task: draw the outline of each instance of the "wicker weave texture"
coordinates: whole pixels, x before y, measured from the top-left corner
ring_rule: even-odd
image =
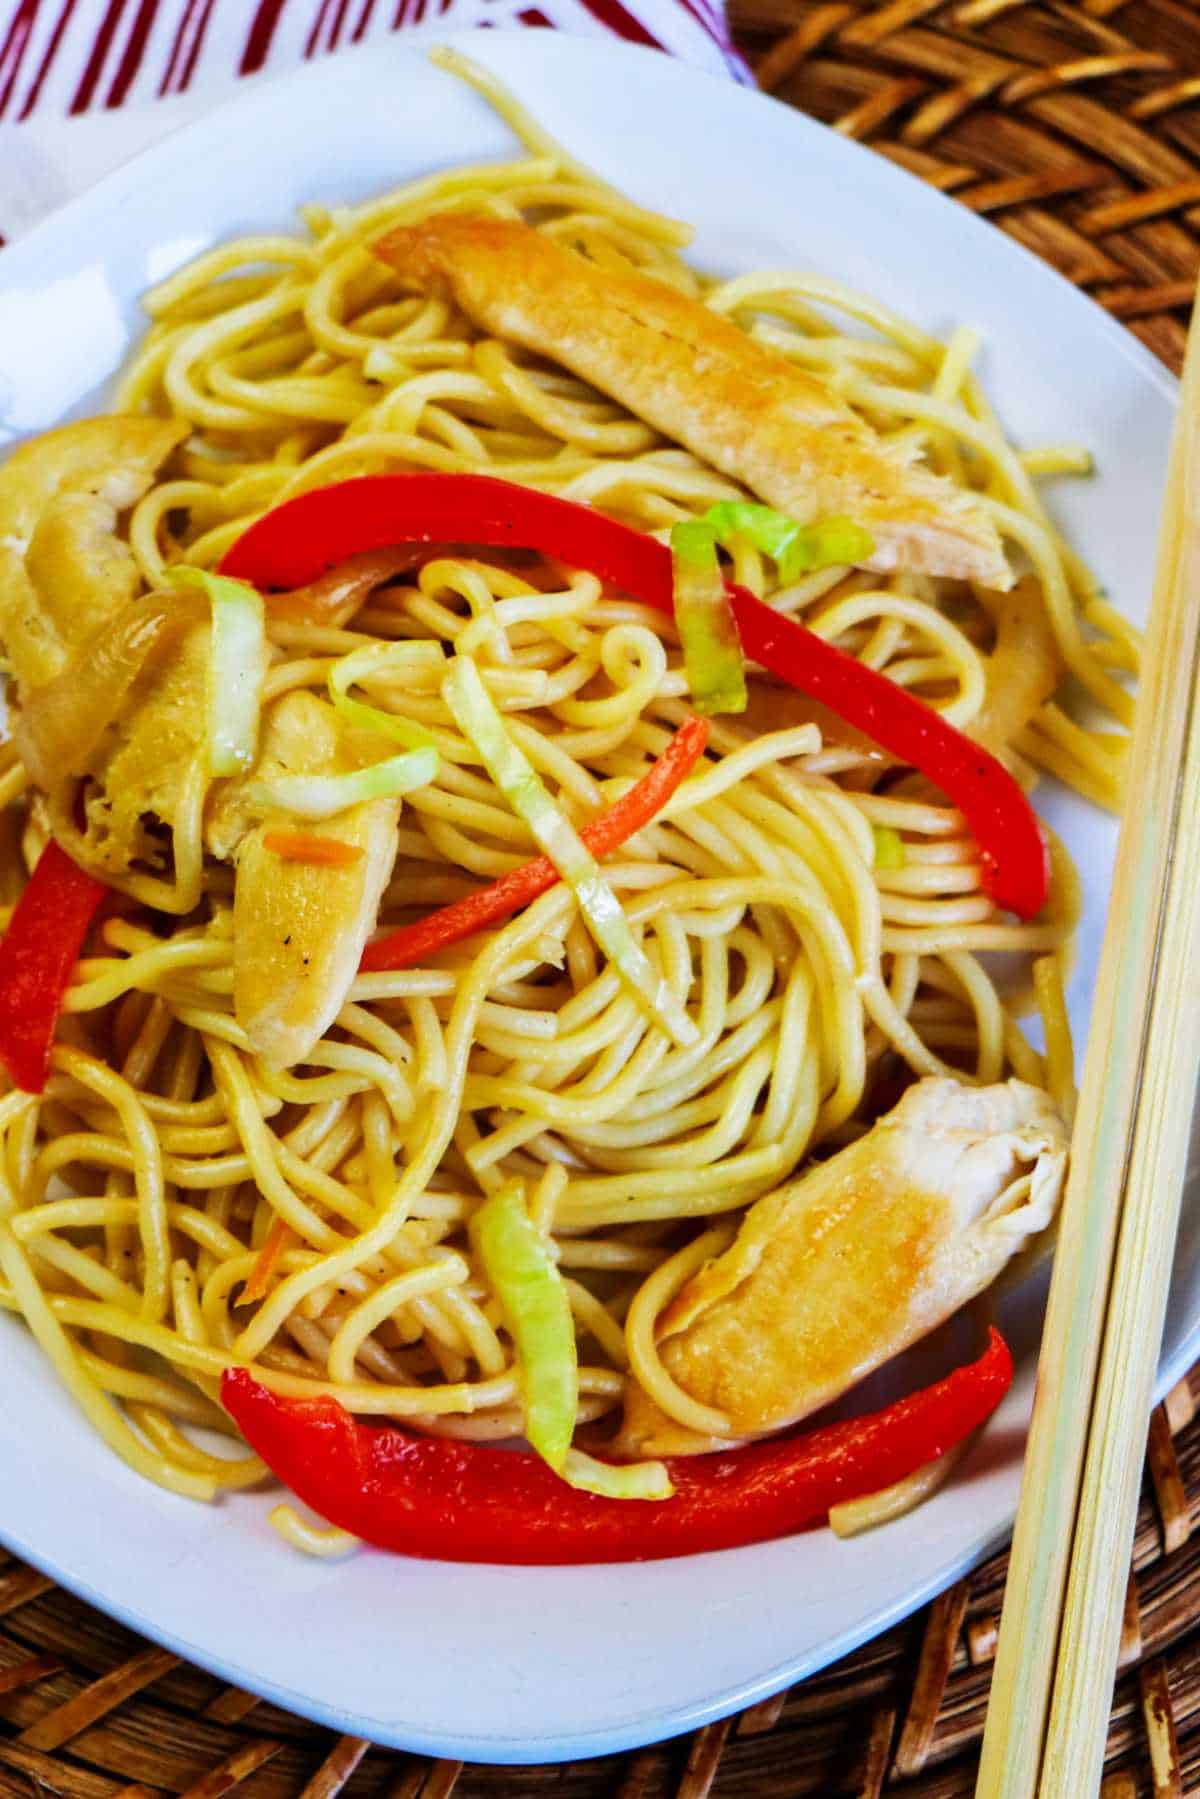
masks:
[[[1006,1564],[1001,1555],[914,1618],[777,1699],[672,1743],[567,1767],[491,1768],[405,1756],[332,1734],[230,1688],[133,1636],[0,1551],[0,1799],[146,1799],[176,1793],[191,1799],[333,1799],[337,1794],[398,1799],[770,1799],[959,1799],[972,1791]],[[1183,0],[1081,0],[1075,4],[1028,4],[1023,0],[734,0],[734,26],[764,88],[888,156],[992,221],[1094,296],[1176,370],[1180,366],[1200,256],[1200,8]],[[1200,1792],[1200,1531],[1200,1367],[1159,1406],[1152,1422],[1107,1758],[1103,1799],[1177,1799]]]
[[[895,0],[877,6],[850,0],[733,0],[738,33],[762,87],[904,165],[992,221],[1089,292],[1174,368],[1180,367],[1190,303],[1200,261],[1200,10],[1182,0],[1085,0],[1077,4],[1026,4],[1021,0]]]

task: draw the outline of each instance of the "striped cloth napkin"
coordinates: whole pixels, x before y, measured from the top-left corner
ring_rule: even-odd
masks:
[[[542,27],[586,35],[614,35],[670,53],[699,67],[749,83],[749,72],[730,42],[721,0],[459,0],[0,0],[0,242],[12,238],[118,164],[231,94],[242,81],[282,73],[308,60],[383,41],[397,31],[434,38],[468,27]]]

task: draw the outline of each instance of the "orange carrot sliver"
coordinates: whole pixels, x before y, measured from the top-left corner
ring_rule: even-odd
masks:
[[[358,861],[364,853],[360,847],[339,839],[308,833],[273,831],[264,834],[263,846],[284,860],[333,867],[347,867]]]
[[[553,887],[561,878],[555,865],[545,856],[527,862],[483,889],[367,946],[359,965],[363,971],[397,970],[412,966],[425,957],[511,915]],[[597,860],[618,847],[658,815],[699,759],[708,741],[709,725],[705,719],[689,715],[661,755],[628,793],[608,810],[582,826],[579,834]]]
[[[271,1226],[237,1301],[238,1305],[256,1303],[263,1298],[270,1284],[277,1262],[293,1236],[291,1228],[283,1218],[277,1216]]]

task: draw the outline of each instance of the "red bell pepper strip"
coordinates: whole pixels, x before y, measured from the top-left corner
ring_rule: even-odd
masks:
[[[562,877],[548,857],[542,856],[523,864],[482,889],[368,945],[359,964],[364,971],[394,970],[414,966],[428,955],[460,941],[516,912],[553,887]],[[708,721],[692,716],[686,719],[659,758],[622,799],[580,828],[580,836],[597,860],[617,848],[659,813],[701,756],[709,736]]]
[[[220,1398],[251,1447],[301,1500],[324,1518],[385,1550],[452,1561],[521,1564],[578,1564],[672,1557],[729,1548],[786,1535],[824,1519],[832,1505],[885,1488],[957,1444],[990,1415],[1012,1382],[1012,1359],[1004,1339],[993,1329],[981,1359],[880,1411],[801,1434],[709,1455],[668,1460],[674,1495],[662,1501],[611,1500],[568,1487],[534,1454],[409,1434],[395,1426],[361,1424],[334,1399],[296,1400],[279,1397],[242,1368],[229,1368],[223,1378]]]
[[[45,848],[13,912],[0,946],[0,1060],[17,1087],[29,1093],[42,1093],[48,1077],[50,1051],[64,995],[90,924],[110,888],[79,867],[53,840]]]
[[[350,556],[401,543],[462,543],[533,550],[585,569],[662,612],[673,613],[671,551],[655,540],[592,509],[488,476],[405,473],[359,477],[296,496],[255,522],[223,557],[220,571],[264,588],[289,589],[305,585]],[[924,774],[961,810],[977,842],[984,887],[996,904],[1029,919],[1042,908],[1049,889],[1046,845],[1025,795],[1001,763],[918,698],[732,583],[728,586],[744,653],[792,685],[821,701],[900,760]]]

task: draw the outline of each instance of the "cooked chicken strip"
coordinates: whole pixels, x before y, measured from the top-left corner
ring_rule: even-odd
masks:
[[[14,671],[18,701],[24,709],[55,681],[86,683],[96,667],[89,654],[105,624],[115,624],[142,592],[142,574],[118,527],[119,517],[148,490],[163,462],[188,429],[186,423],[114,415],[67,425],[21,445],[0,468],[0,634]],[[39,768],[36,736],[22,743],[30,766],[46,787],[55,829],[70,838],[71,851],[103,878],[119,880],[136,863],[155,869],[164,850],[154,833],[155,820],[174,824],[185,789],[195,790],[197,761],[203,757],[209,632],[206,622],[183,633],[169,654],[149,661],[99,741],[87,734],[60,745],[55,767]],[[76,783],[87,776],[85,837],[75,830]]]
[[[69,682],[81,668],[98,625],[117,618],[142,591],[137,563],[118,533],[118,514],[138,500],[187,426],[153,420],[111,417],[68,426],[21,446],[0,470],[0,632],[13,665],[21,704],[62,673]],[[211,854],[235,864],[235,1012],[257,1054],[280,1066],[302,1062],[344,1003],[394,862],[399,801],[377,799],[307,828],[354,845],[363,855],[346,868],[287,862],[264,847],[260,815],[245,804],[245,781],[224,781],[208,792],[204,820],[204,844]],[[54,827],[81,861],[118,885],[134,868],[155,869],[165,853],[160,825],[177,825],[186,805],[205,800],[211,629],[206,619],[188,626],[164,655],[146,663],[98,741],[73,745],[47,797]],[[285,695],[265,713],[256,777],[353,769],[382,751],[349,744],[333,710],[306,692]],[[75,821],[76,783],[87,776],[84,835]],[[374,573],[386,576],[393,562],[375,560]]]
[[[901,567],[1007,589],[1013,581],[996,529],[969,496],[915,462],[912,452],[889,446],[828,387],[699,302],[643,274],[602,270],[571,249],[521,223],[445,213],[392,231],[374,250],[418,290],[446,288],[466,314],[483,328],[560,363],[756,494],[804,522],[823,515],[848,515],[871,532],[876,549],[865,566],[881,572]]]
[[[359,860],[342,868],[283,860],[263,844],[271,821],[237,836],[234,918],[234,1008],[255,1052],[276,1068],[301,1064],[342,1007],[377,915],[396,855],[399,799],[377,799],[352,806],[325,822],[304,825],[307,834],[326,835],[361,849]],[[255,776],[336,771],[359,765],[346,754],[343,733],[333,709],[308,692],[296,691],[278,700],[265,716],[262,753]],[[220,821],[210,828],[210,837],[224,837],[236,812],[232,790]]]
[[[34,687],[58,675],[69,654],[106,615],[114,614],[140,589],[140,577],[130,550],[115,536],[116,516],[143,496],[161,465],[188,430],[186,422],[113,415],[66,425],[19,446],[0,468],[0,634],[18,682]]]
[[[1052,1222],[1064,1178],[1068,1141],[1062,1120],[1046,1093],[1018,1081],[976,1089],[944,1077],[917,1082],[865,1137],[751,1207],[731,1248],[702,1269],[683,1289],[661,1319],[662,1360],[674,1380],[691,1396],[727,1414],[736,1439],[778,1429],[815,1412],[929,1331],[990,1285],[1013,1254]],[[631,1407],[621,1446],[633,1454],[683,1448],[677,1428],[645,1403]]]

